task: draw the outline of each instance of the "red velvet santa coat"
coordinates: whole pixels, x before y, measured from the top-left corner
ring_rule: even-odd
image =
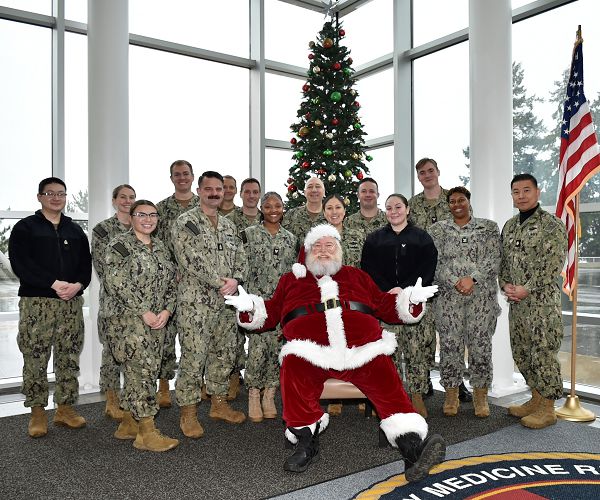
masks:
[[[300,307],[322,302],[332,298],[363,303],[373,309],[373,315],[336,307],[321,313],[315,313],[295,318],[283,326],[283,332],[287,342],[280,353],[280,360],[291,353],[321,368],[341,371],[362,366],[382,354],[391,355],[397,347],[395,335],[382,329],[377,318],[387,323],[416,322],[423,316],[422,305],[409,304],[410,288],[397,295],[382,292],[365,272],[350,266],[343,266],[333,277],[325,276],[318,279],[310,273],[301,279],[290,273],[283,275],[272,298],[264,301],[259,297],[251,295],[256,308],[251,323],[240,323],[244,328],[267,330],[274,328],[290,312]]]

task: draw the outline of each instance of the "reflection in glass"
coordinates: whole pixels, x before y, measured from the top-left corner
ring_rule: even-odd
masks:
[[[206,170],[216,170],[221,173],[233,175],[238,181],[249,176],[249,115],[248,70],[218,63],[132,46],[130,53],[130,182],[135,188],[139,198],[145,198],[157,202],[172,194],[173,186],[169,178],[169,166],[175,160],[184,159],[192,163],[197,180],[199,174]]]
[[[469,171],[464,165],[469,162],[462,151],[469,146],[469,88],[468,43],[462,43],[419,59],[413,61],[414,75],[414,161],[424,157],[434,158],[437,162],[440,170],[440,184],[446,188],[464,184],[462,177],[469,176]],[[421,192],[422,188],[415,175],[415,193]]]

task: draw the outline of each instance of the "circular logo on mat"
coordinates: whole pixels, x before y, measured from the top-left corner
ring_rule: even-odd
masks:
[[[392,477],[365,490],[355,498],[361,499],[410,500],[457,499],[524,500],[544,499],[559,500],[579,500],[600,498],[600,455],[587,453],[539,452],[479,456],[447,461],[433,468],[426,479],[417,483],[407,483],[404,474]]]

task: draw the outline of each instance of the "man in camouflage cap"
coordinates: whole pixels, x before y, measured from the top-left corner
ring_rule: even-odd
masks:
[[[178,288],[178,327],[181,348],[180,369],[176,384],[176,399],[181,408],[180,427],[187,437],[197,438],[203,436],[203,430],[197,418],[197,405],[201,398],[201,389],[203,374],[212,402],[209,417],[239,424],[245,420],[245,414],[232,409],[227,402],[229,379],[234,367],[237,343],[237,326],[234,308],[223,307],[223,296],[236,292],[239,283],[245,279],[247,264],[243,245],[232,222],[217,213],[223,194],[223,178],[218,172],[208,171],[201,175],[197,189],[201,204],[181,215],[176,221],[172,230],[172,239],[180,277]]]
[[[159,216],[157,235],[164,243],[174,263],[175,259],[171,237],[171,229],[176,219],[183,213],[198,206],[199,198],[191,189],[194,178],[193,168],[190,162],[183,160],[177,160],[170,165],[170,179],[176,191],[170,196],[161,201],[157,205]],[[166,327],[164,351],[159,374],[159,382],[157,396],[159,407],[166,408],[171,407],[169,380],[174,379],[177,368],[177,364],[175,348],[175,341],[177,334],[176,312],[169,320]]]
[[[18,346],[23,355],[23,380],[22,391],[25,396],[25,406],[32,409],[28,432],[31,437],[40,437],[47,434],[47,418],[44,407],[48,404],[49,388],[47,374],[48,359],[53,353],[56,379],[54,401],[59,406],[54,416],[54,424],[74,429],[85,426],[86,420],[76,413],[72,406],[77,401],[79,386],[77,378],[79,373],[79,360],[84,338],[84,327],[82,309],[83,302],[82,293],[91,281],[92,263],[88,240],[80,226],[62,213],[66,203],[66,185],[60,178],[50,177],[39,182],[37,198],[42,207],[36,213],[17,222],[12,230],[9,241],[9,257],[13,271],[20,281],[19,293],[19,329],[17,339]]]
[[[561,220],[545,211],[539,205],[540,192],[535,177],[529,174],[518,174],[511,181],[511,191],[514,204],[519,213],[507,221],[502,231],[502,258],[499,277],[500,286],[509,302],[509,324],[513,358],[532,391],[532,398],[523,405],[509,407],[509,414],[520,418],[523,426],[538,429],[554,424],[557,420],[554,409],[554,402],[564,394],[559,361],[557,356],[564,333],[562,322],[560,292],[558,280],[567,253],[567,238],[565,226]]]

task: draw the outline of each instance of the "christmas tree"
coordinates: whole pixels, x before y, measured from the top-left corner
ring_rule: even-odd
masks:
[[[310,52],[308,56],[310,63],[307,82],[302,86],[303,98],[297,114],[299,120],[290,127],[297,137],[291,138],[294,165],[290,168],[287,186],[287,209],[304,204],[306,199],[302,191],[307,178],[317,176],[324,182],[326,194],[336,193],[343,197],[349,214],[359,209],[356,194],[358,181],[370,173],[364,161],[371,161],[372,157],[366,154],[363,137],[365,133],[358,115],[360,105],[357,100],[358,94],[353,88],[354,80],[350,51],[339,42],[346,34],[336,16],[335,21],[326,22],[315,41],[309,42]]]

